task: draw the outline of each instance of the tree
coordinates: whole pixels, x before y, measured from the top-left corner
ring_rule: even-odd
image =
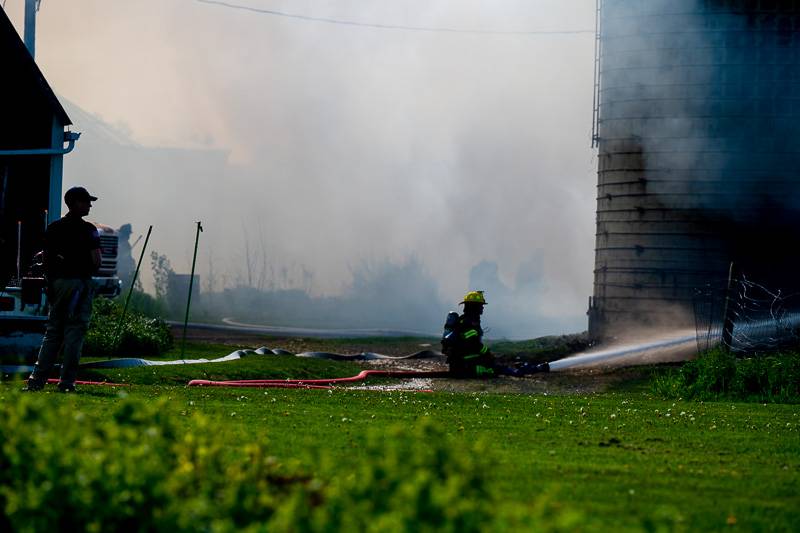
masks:
[[[156,251],[152,251],[150,255],[156,295],[157,299],[162,300],[167,297],[170,276],[174,273],[169,260],[166,255],[160,254]]]

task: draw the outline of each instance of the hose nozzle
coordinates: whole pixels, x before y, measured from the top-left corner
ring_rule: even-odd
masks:
[[[543,373],[548,372],[550,371],[550,367],[548,362],[544,362],[544,363],[537,364],[533,369],[534,374],[535,373]]]
[[[536,364],[528,363],[523,364],[520,368],[510,375],[521,376],[537,373],[544,373],[550,371],[550,367],[548,362]]]

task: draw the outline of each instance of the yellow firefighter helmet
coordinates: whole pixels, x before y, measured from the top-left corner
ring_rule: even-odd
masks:
[[[461,304],[471,303],[475,303],[483,305],[486,305],[487,303],[484,297],[483,291],[471,291],[466,294]]]

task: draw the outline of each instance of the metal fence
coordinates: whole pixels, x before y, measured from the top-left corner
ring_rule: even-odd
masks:
[[[779,289],[772,289],[741,276],[741,277],[710,284],[697,290],[693,301],[698,349],[702,351],[723,344],[733,352],[755,354],[800,344],[800,292],[787,293]]]

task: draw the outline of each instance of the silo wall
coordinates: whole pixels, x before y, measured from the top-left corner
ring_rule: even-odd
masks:
[[[710,283],[725,282],[731,262],[739,272],[783,290],[798,289],[800,236],[800,1],[688,0],[602,0],[600,18],[597,221],[594,290],[589,311],[589,331],[595,339],[623,335],[643,327],[677,327],[693,325],[692,300],[696,289]]]

